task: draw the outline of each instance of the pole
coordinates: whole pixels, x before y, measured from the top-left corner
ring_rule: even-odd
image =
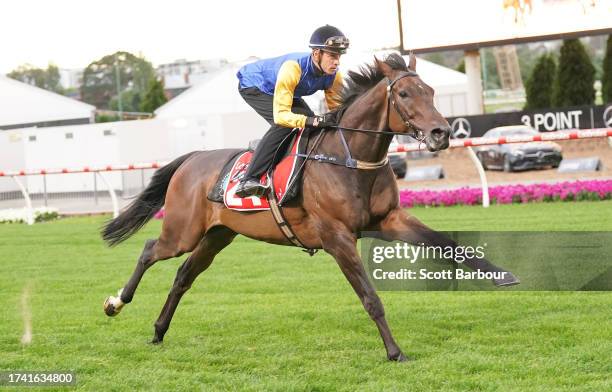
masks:
[[[489,207],[490,203],[488,183],[484,169],[481,162],[478,158],[476,154],[471,147],[467,147],[468,153],[478,172],[481,181],[482,197],[482,206],[485,208]]]
[[[115,69],[116,85],[118,97],[118,101],[119,117],[121,121],[123,118],[123,113],[122,101],[120,85],[120,75],[119,68],[117,62],[117,57],[115,57]]]
[[[398,23],[399,25],[399,40],[400,38],[399,50],[401,54],[405,54],[404,44],[403,39],[403,28],[401,10],[401,0],[397,0]]]
[[[44,203],[45,207],[48,207],[48,200],[47,187],[46,174],[43,174],[43,180],[44,198]]]
[[[97,206],[98,202],[98,196],[97,191],[98,193],[97,184],[97,176],[95,172],[93,173],[94,187],[94,202]]]
[[[24,198],[26,206],[26,223],[31,226],[35,221],[34,213],[32,205],[31,199],[27,190],[17,176],[12,176],[13,179],[17,184]]]
[[[96,172],[96,174],[100,177],[102,181],[106,186],[109,192],[111,199],[113,207],[113,218],[114,218],[118,217],[119,213],[119,207],[118,202],[115,191],[113,187],[108,180],[105,175],[101,172]]]
[[[486,96],[487,84],[488,75],[487,70],[487,64],[486,55],[487,53],[485,48],[482,49],[481,60],[482,74],[483,82],[482,80],[483,95]],[[484,111],[484,98],[483,100],[483,113]]]
[[[480,54],[478,50],[471,50],[469,51],[465,51],[465,66],[468,83],[468,111],[467,115],[474,115],[483,114],[483,97]]]

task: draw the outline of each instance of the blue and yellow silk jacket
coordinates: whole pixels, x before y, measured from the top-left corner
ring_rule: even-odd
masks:
[[[283,56],[261,60],[245,65],[238,71],[237,76],[240,82],[240,89],[254,87],[266,94],[273,96],[273,108],[274,122],[281,126],[302,128],[305,126],[306,116],[291,112],[294,97],[299,97],[311,95],[320,90],[324,90],[327,105],[331,111],[339,105],[340,94],[342,87],[342,76],[339,71],[332,75],[321,74],[312,62],[311,53],[291,53]]]

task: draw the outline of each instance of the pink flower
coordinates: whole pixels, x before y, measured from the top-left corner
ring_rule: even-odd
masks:
[[[545,183],[525,185],[521,184],[489,187],[489,193],[492,203],[503,204],[559,200],[567,201],[580,200],[599,200],[612,199],[612,180],[594,180],[588,181],[563,182],[552,184]],[[436,191],[425,190],[419,191],[404,190],[400,192],[400,204],[405,207],[422,206],[434,206],[473,205],[480,204],[482,200],[482,192],[480,188],[464,188]]]
[[[165,209],[163,208],[157,212],[155,213],[154,218],[157,219],[163,219],[165,216]]]

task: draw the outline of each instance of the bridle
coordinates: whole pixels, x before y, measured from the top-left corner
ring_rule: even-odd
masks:
[[[387,82],[386,93],[387,105],[384,131],[376,130],[335,126],[329,127],[337,129],[346,155],[346,159],[343,165],[350,168],[369,170],[377,169],[388,164],[388,157],[386,156],[378,162],[371,162],[353,159],[350,152],[349,148],[343,133],[344,130],[348,131],[375,134],[378,135],[406,135],[406,132],[397,132],[389,130],[389,124],[391,112],[391,107],[393,107],[400,117],[402,121],[409,129],[413,131],[413,136],[420,144],[425,142],[425,135],[407,119],[404,116],[397,105],[393,92],[394,85],[400,80],[407,77],[415,77],[419,75],[413,71],[404,71],[393,80],[386,78]],[[329,163],[338,164],[335,159],[331,160],[326,157],[322,157],[317,160]],[[315,140],[314,147],[318,144],[319,140]],[[307,159],[313,159],[308,154]],[[320,137],[323,133],[322,131],[319,135]],[[314,159],[317,159],[316,154]]]
[[[389,129],[390,109],[392,105],[403,122],[408,128],[414,132],[414,136],[419,142],[423,141],[425,137],[422,131],[415,127],[409,120],[405,118],[403,113],[400,111],[395,99],[393,97],[393,87],[395,83],[404,78],[409,77],[417,77],[418,75],[416,72],[412,71],[401,72],[401,74],[393,80],[387,79],[387,104],[386,125],[385,129]]]
[[[396,101],[393,97],[393,86],[400,80],[407,77],[415,77],[419,75],[413,71],[404,71],[399,76],[392,80],[387,77],[386,97],[387,101],[386,122],[385,129],[389,129],[390,110],[392,106],[398,114],[403,122],[409,129],[413,131],[412,137],[414,138],[420,143],[424,142],[425,136],[421,130],[416,127],[407,119],[404,116],[397,105]],[[335,128],[339,130],[344,130],[354,132],[368,133],[388,135],[406,135],[406,132],[398,132],[387,130],[377,130],[354,128],[335,125],[328,128]]]
[[[307,154],[296,154],[305,158],[299,170],[301,170],[307,160],[312,160],[320,162],[343,166],[354,169],[371,170],[380,168],[388,164],[388,157],[385,157],[379,161],[375,162],[370,162],[354,159],[351,155],[347,142],[344,136],[343,131],[366,133],[380,135],[406,135],[406,132],[397,132],[388,130],[391,111],[392,106],[400,117],[402,121],[409,129],[413,131],[413,137],[420,143],[424,143],[425,139],[425,135],[407,119],[404,116],[400,110],[394,97],[393,88],[396,83],[400,80],[407,77],[415,77],[419,75],[416,72],[410,71],[404,71],[394,79],[386,78],[387,82],[386,92],[387,106],[385,124],[385,130],[376,130],[346,127],[337,125],[330,126],[327,128],[337,129],[345,152],[345,158],[344,160],[331,156],[327,156],[323,154],[313,154],[322,140],[325,130],[322,130],[318,135]]]

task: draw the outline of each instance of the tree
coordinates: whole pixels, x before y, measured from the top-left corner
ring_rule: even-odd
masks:
[[[460,63],[459,63],[455,69],[457,69],[455,70],[462,73],[466,73],[465,66],[465,59],[462,59]]]
[[[525,110],[548,108],[552,107],[553,90],[553,86],[555,78],[556,66],[554,58],[552,54],[544,54],[538,58],[537,62],[526,84],[526,99]]]
[[[605,55],[603,62],[602,90],[602,96],[604,103],[612,102],[612,35],[610,35],[607,40],[606,50]]]
[[[162,82],[156,79],[152,79],[149,84],[148,89],[142,101],[140,109],[143,112],[151,113],[155,111],[160,106],[167,102],[167,99],[164,93],[164,86]]]
[[[81,94],[82,100],[95,106],[100,109],[108,109],[111,105],[111,101],[114,96],[117,100],[121,91],[122,110],[133,109],[133,102],[137,101],[137,109],[150,80],[155,77],[152,64],[145,59],[126,52],[120,51],[102,58],[88,65],[85,69],[83,75],[83,83],[81,87]],[[129,100],[123,109],[124,93],[131,90]],[[136,94],[138,98],[132,98]]]
[[[142,98],[141,93],[131,89],[122,91],[121,96],[121,108],[119,105],[119,95],[115,96],[110,100],[109,104],[109,108],[114,111],[131,112],[139,112],[141,104]]]
[[[63,94],[64,90],[61,85],[60,80],[60,76],[58,67],[52,64],[48,65],[47,69],[38,68],[28,64],[25,64],[20,66],[16,69],[10,72],[7,76],[25,83],[54,92],[61,94]]]
[[[535,67],[541,55],[549,53],[549,52],[558,54],[558,47],[553,49],[548,48],[542,44],[534,46],[530,46],[529,44],[520,44],[516,46],[517,54],[519,61],[519,65],[521,74],[525,79],[532,74]]]
[[[564,41],[560,51],[559,66],[554,85],[553,102],[556,106],[592,105],[595,97],[594,82],[595,69],[581,42],[577,39],[569,39]]]

